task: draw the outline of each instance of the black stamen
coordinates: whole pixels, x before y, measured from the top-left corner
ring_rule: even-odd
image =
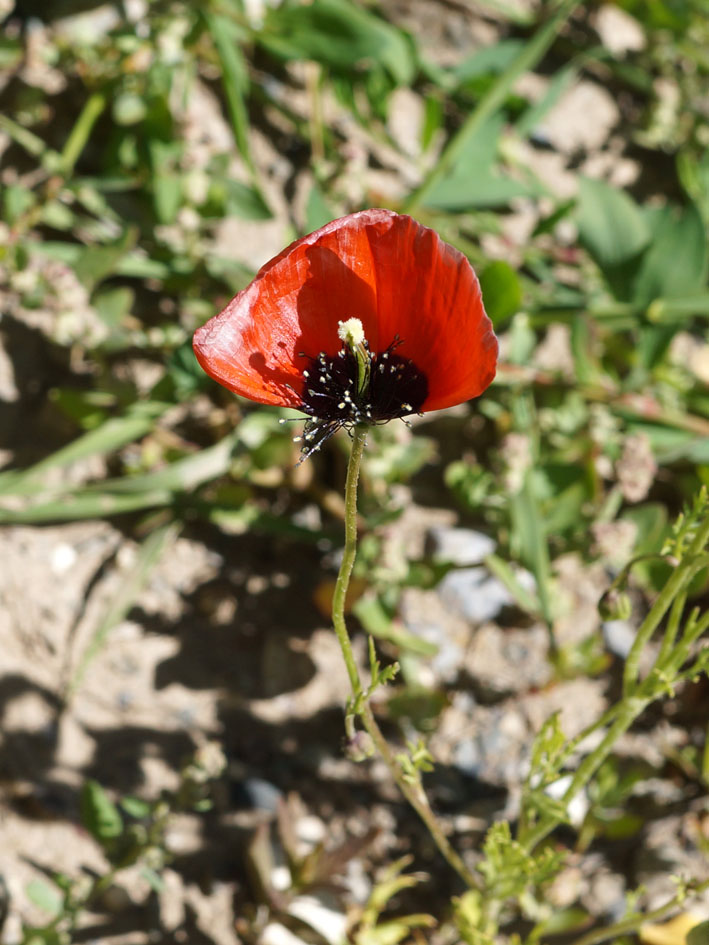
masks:
[[[368,382],[364,390],[359,390],[359,367],[357,358],[350,348],[345,346],[333,357],[320,352],[317,357],[310,357],[308,368],[302,372],[309,385],[303,389],[301,409],[309,416],[304,429],[301,461],[319,449],[322,444],[340,428],[352,429],[358,423],[378,424],[419,413],[428,393],[428,381],[413,362],[396,354],[394,349],[400,345],[398,334],[386,350],[378,354],[371,352],[365,340],[364,346],[369,360]]]

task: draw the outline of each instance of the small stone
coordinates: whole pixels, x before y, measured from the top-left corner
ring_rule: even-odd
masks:
[[[463,567],[481,564],[488,555],[494,552],[496,544],[489,536],[471,529],[458,528],[442,525],[433,527],[429,530],[428,538],[434,558],[439,561],[443,561]]]
[[[438,593],[442,601],[456,613],[475,623],[482,623],[495,617],[503,607],[511,605],[513,600],[510,594],[501,582],[490,574],[484,567],[470,567],[449,572],[439,584]]]
[[[347,926],[347,916],[334,906],[334,897],[330,897],[325,893],[317,895],[299,896],[293,900],[288,908],[289,913],[299,919],[315,931],[330,945],[339,945],[346,940]]]
[[[59,575],[67,573],[73,566],[76,562],[77,556],[76,550],[73,546],[66,543],[60,543],[54,547],[51,553],[50,564],[51,569],[54,573]]]
[[[246,796],[248,802],[252,808],[265,810],[271,813],[276,813],[280,801],[283,796],[281,791],[272,784],[264,779],[254,777],[245,779],[241,784],[241,788]]]
[[[626,620],[606,620],[602,625],[602,631],[606,647],[614,654],[622,658],[627,658],[636,636],[636,628]]]

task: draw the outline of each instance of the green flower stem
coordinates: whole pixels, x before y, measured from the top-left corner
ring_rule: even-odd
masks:
[[[682,561],[665,585],[639,629],[627,658],[624,670],[623,687],[624,695],[630,695],[636,687],[641,653],[649,641],[653,633],[676,597],[684,591],[695,573],[695,560],[703,551],[709,539],[709,515],[701,524]]]
[[[352,692],[345,723],[348,738],[355,734],[355,713],[359,716],[374,745],[386,764],[405,798],[423,821],[442,855],[470,889],[480,885],[449,842],[431,807],[421,784],[407,779],[377,723],[362,686],[345,621],[345,601],[356,554],[357,538],[357,490],[361,460],[366,439],[367,427],[362,425],[354,429],[345,487],[345,548],[333,595],[332,621],[343,655],[349,678]]]
[[[363,691],[345,620],[345,602],[357,550],[357,489],[362,455],[366,440],[366,426],[357,426],[353,432],[352,445],[348,466],[345,489],[345,547],[333,595],[332,614],[333,624],[343,655],[349,678],[354,700],[359,698]]]
[[[664,917],[668,913],[681,907],[689,895],[697,895],[709,888],[709,880],[694,884],[690,884],[687,888],[680,891],[674,898],[658,908],[640,915],[633,915],[614,924],[598,929],[592,930],[575,941],[572,945],[596,945],[601,942],[627,935],[636,931],[643,925]]]

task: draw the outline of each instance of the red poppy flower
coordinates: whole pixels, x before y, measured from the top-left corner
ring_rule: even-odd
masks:
[[[309,416],[305,433],[306,443],[316,446],[337,429],[363,422],[375,423],[459,404],[482,393],[495,376],[498,345],[482,303],[479,283],[466,257],[410,217],[382,209],[370,209],[338,219],[293,243],[261,268],[253,282],[194,334],[194,349],[199,363],[210,376],[234,392],[255,401],[300,409]]]

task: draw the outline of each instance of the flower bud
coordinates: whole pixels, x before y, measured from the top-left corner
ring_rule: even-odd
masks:
[[[598,605],[598,610],[602,619],[607,621],[614,620],[626,620],[632,615],[632,604],[629,595],[624,591],[617,588],[611,587],[601,598]]]
[[[351,760],[357,762],[361,762],[373,756],[375,752],[375,747],[371,737],[367,732],[359,730],[346,742],[345,752],[346,756]]]

